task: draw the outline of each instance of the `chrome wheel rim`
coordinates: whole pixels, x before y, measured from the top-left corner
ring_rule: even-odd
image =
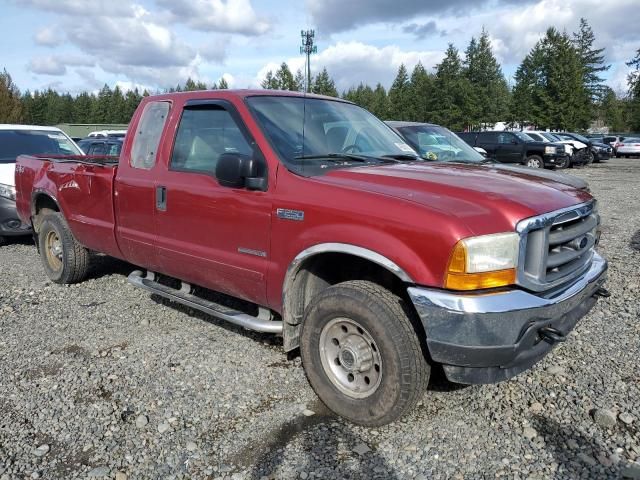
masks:
[[[528,159],[527,166],[528,166],[532,168],[540,168],[540,161],[536,159],[530,159],[529,161]]]
[[[378,346],[369,332],[351,318],[334,318],[323,327],[320,337],[320,356],[324,372],[335,387],[347,396],[358,399],[365,398],[373,394],[379,388],[382,378],[382,360]]]
[[[50,266],[54,270],[59,270],[62,266],[63,250],[62,243],[58,235],[55,231],[51,231],[47,233],[45,240],[45,248],[46,252],[47,260]]]

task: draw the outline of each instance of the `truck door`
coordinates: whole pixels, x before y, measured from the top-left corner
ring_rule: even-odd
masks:
[[[500,132],[497,136],[498,142],[496,158],[499,162],[506,163],[521,163],[522,159],[522,143],[513,133],[507,132]]]
[[[264,305],[266,297],[266,274],[270,245],[271,203],[268,192],[220,186],[215,175],[218,158],[225,153],[236,153],[262,159],[262,155],[233,105],[225,100],[193,100],[186,103],[179,122],[173,148],[167,159],[166,166],[158,177],[157,189],[162,189],[163,202],[156,209],[158,231],[157,246],[162,272],[189,282]]]
[[[126,260],[132,263],[154,271],[158,269],[155,240],[157,227],[155,222],[156,202],[155,178],[161,166],[157,160],[163,147],[160,142],[170,111],[170,103],[165,101],[156,101],[147,103],[140,117],[132,120],[130,131],[133,138],[127,139],[131,146],[122,150],[131,154],[121,156],[114,189],[116,214],[116,229],[119,246]]]
[[[477,138],[476,145],[486,150],[488,157],[500,161],[498,157],[497,132],[479,132]]]

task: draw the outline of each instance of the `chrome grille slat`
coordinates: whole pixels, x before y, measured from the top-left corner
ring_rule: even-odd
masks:
[[[592,215],[583,219],[576,223],[568,227],[563,227],[550,231],[549,238],[549,245],[555,245],[565,243],[574,239],[579,236],[584,235],[596,228],[598,223],[598,220],[596,216]]]
[[[584,271],[591,263],[597,239],[597,230],[599,223],[599,217],[594,211],[595,201],[586,203],[524,220],[518,224],[517,229],[521,236],[520,253],[518,268],[518,283],[524,287],[536,291],[544,291],[570,281]]]

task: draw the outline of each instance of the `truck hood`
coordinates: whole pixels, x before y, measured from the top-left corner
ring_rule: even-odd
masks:
[[[554,174],[528,169],[498,165],[476,165],[453,163],[414,163],[398,164],[335,170],[321,177],[315,177],[318,181],[346,188],[374,193],[420,204],[429,209],[434,209],[449,216],[459,217],[475,235],[511,230],[522,219],[589,201],[591,197],[586,189],[580,187],[583,183]]]
[[[15,169],[16,163],[0,163],[0,184],[15,186]]]
[[[500,170],[523,172],[523,169],[528,176],[562,183],[577,189],[589,191],[588,183],[582,179],[574,176],[566,174],[543,169],[532,169],[525,166],[500,164],[493,164],[492,168]]]

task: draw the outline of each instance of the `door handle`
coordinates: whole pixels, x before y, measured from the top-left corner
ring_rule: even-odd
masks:
[[[166,211],[167,194],[166,187],[162,186],[157,186],[156,189],[156,209],[160,211]]]

